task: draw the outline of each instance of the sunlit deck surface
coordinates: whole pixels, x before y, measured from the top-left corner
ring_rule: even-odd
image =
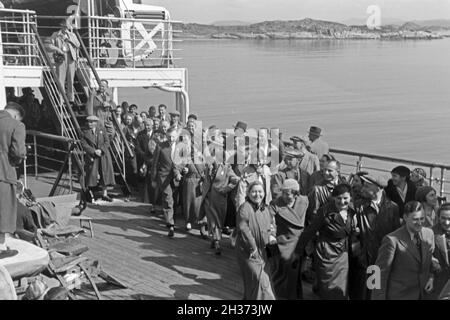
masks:
[[[178,214],[175,237],[171,239],[167,237],[167,231],[162,214],[150,212],[151,206],[137,201],[124,202],[119,198],[112,203],[102,202],[98,205],[91,204],[82,214],[93,218],[94,238],[90,238],[89,231],[80,237],[90,250],[84,254],[100,262],[103,270],[127,286],[127,290],[110,285],[100,284],[99,288],[104,299],[114,299],[118,300],[131,299],[224,299],[237,300],[242,299],[243,289],[241,275],[236,260],[235,251],[231,247],[229,237],[224,235],[222,256],[216,256],[210,246],[210,241],[201,239],[198,228],[187,232],[184,227],[185,223]],[[305,298],[313,299],[310,286],[304,283]],[[61,205],[69,209],[74,203],[67,203]]]

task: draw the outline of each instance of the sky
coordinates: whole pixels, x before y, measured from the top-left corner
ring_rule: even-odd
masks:
[[[269,20],[293,20],[302,19],[307,17],[317,19],[340,22],[350,19],[365,19],[370,15],[365,12],[370,5],[378,5],[381,10],[381,17],[401,19],[405,21],[416,20],[443,19],[450,19],[450,0],[143,0],[143,3],[165,7],[171,14],[172,19],[187,22],[209,23],[226,20],[236,20],[248,22],[257,22]]]

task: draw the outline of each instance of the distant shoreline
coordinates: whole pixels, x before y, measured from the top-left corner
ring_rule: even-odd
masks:
[[[375,30],[370,29],[366,26],[348,26],[344,24],[326,21],[316,20],[308,18],[302,20],[286,21],[267,21],[250,25],[222,26],[199,24],[195,23],[181,24],[177,24],[173,27],[182,32],[174,34],[175,38],[194,40],[219,40],[223,39],[232,40],[348,40],[427,40],[442,39],[450,36],[450,27],[444,26],[421,26],[411,22],[406,23],[400,26],[394,25],[387,25]]]

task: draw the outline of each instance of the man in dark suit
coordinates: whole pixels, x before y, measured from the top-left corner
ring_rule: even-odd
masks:
[[[26,134],[25,125],[21,122],[25,115],[24,109],[18,104],[10,101],[6,106],[5,109],[0,111],[0,259],[16,255],[18,252],[15,250],[8,250],[6,243],[6,238],[10,236],[16,231],[17,211],[16,189],[17,177],[15,166],[19,165],[26,156],[26,149],[25,140]]]
[[[403,166],[397,166],[391,171],[392,179],[389,180],[386,189],[385,187],[386,194],[391,200],[397,204],[399,208],[399,212],[402,217],[403,211],[404,206],[407,202],[415,200],[416,187],[415,184],[410,181],[410,171],[407,167]]]
[[[433,272],[435,271],[432,262],[432,256],[435,248],[434,235],[431,229],[423,227],[425,219],[423,208],[419,202],[415,201],[411,201],[405,205],[403,218],[405,222],[405,225],[384,237],[378,255],[375,265],[380,268],[380,288],[373,289],[372,299],[377,300],[419,300],[424,298],[425,293],[430,293],[433,289]]]
[[[178,137],[177,129],[171,127],[167,132],[167,136],[168,140],[162,143],[156,147],[152,169],[151,179],[157,182],[158,189],[161,194],[163,210],[165,217],[167,226],[169,229],[168,237],[174,237],[174,228],[175,224],[174,219],[174,203],[173,192],[176,187],[175,182],[181,181],[181,174],[177,168],[174,161],[176,156],[176,141]]]
[[[89,116],[87,118],[89,129],[83,131],[83,135],[81,143],[86,153],[85,157],[86,185],[89,188],[93,188],[99,185],[102,189],[102,200],[112,202],[112,200],[107,193],[107,186],[114,186],[115,182],[112,159],[109,149],[110,145],[109,137],[104,127],[100,126],[97,126],[99,119],[95,116]],[[98,176],[100,176],[100,180],[98,182]]]
[[[441,206],[437,212],[438,217],[439,221],[433,228],[435,239],[435,250],[434,255],[439,265],[439,271],[435,278],[434,286],[434,290],[430,297],[432,299],[437,299],[450,278],[450,203],[446,203]]]
[[[136,152],[138,168],[142,168],[143,164],[149,165],[151,158],[151,153],[149,153],[149,143],[153,138],[153,122],[150,118],[144,121],[145,129],[139,133],[136,139]]]
[[[398,207],[394,202],[387,198],[384,191],[385,181],[380,178],[367,175],[360,175],[362,185],[359,199],[355,201],[356,219],[356,227],[359,229],[357,245],[353,245],[350,255],[349,280],[349,295],[351,300],[370,300],[371,291],[366,284],[368,275],[367,268],[375,263],[382,240],[386,235],[398,229],[401,225],[401,219],[399,215]]]

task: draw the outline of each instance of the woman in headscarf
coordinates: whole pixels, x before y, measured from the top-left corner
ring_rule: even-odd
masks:
[[[351,205],[351,187],[346,184],[339,184],[333,189],[331,202],[330,201],[319,209],[317,215],[312,222],[301,235],[296,251],[298,255],[303,251],[307,243],[318,233],[314,251],[314,260],[316,273],[318,294],[321,299],[328,300],[343,300],[348,299],[348,282],[349,260],[348,254],[349,250],[349,241],[352,230],[355,213]]]
[[[300,195],[300,187],[297,181],[293,179],[286,179],[281,188],[282,194],[269,208],[271,215],[275,218],[277,242],[280,254],[275,260],[273,267],[272,278],[275,294],[278,299],[283,299],[294,300],[303,298],[301,274],[301,264],[297,261],[294,263],[293,259],[294,251],[298,243],[299,238],[304,228],[306,211],[308,207],[308,197]]]
[[[272,218],[264,202],[265,193],[263,184],[258,180],[249,185],[246,202],[240,206],[236,219],[237,229],[236,247],[237,259],[243,278],[244,286],[244,300],[274,300],[275,298],[270,277],[269,265],[267,263],[267,259],[266,246],[270,243],[275,243],[274,230],[272,223]]]
[[[438,208],[438,201],[437,194],[435,189],[429,186],[424,186],[417,189],[415,196],[415,200],[421,202],[424,209],[425,218],[425,222],[424,227],[432,228],[438,222],[438,218],[436,213]]]

